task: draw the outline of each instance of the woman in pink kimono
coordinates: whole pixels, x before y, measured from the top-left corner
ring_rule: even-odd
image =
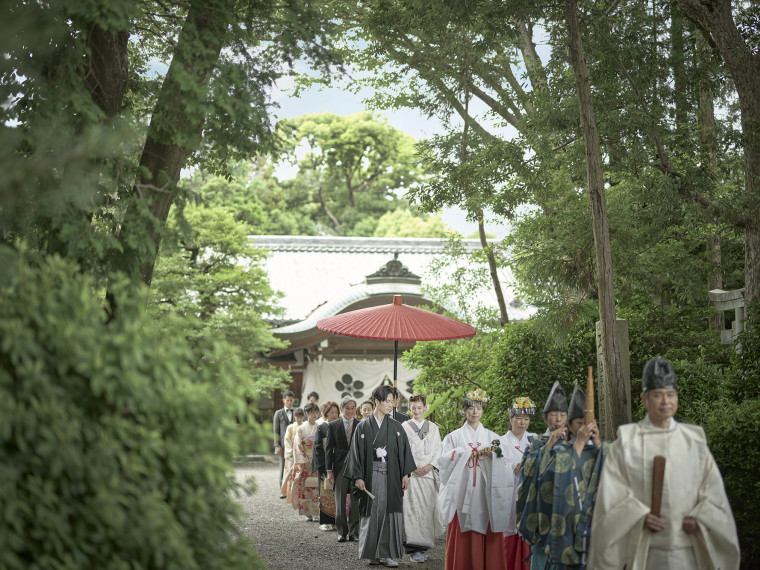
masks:
[[[320,416],[319,406],[311,401],[304,408],[308,420],[297,428],[294,448],[295,462],[295,473],[291,501],[294,508],[299,514],[304,515],[307,521],[319,521],[319,485],[318,471],[312,471],[312,460],[315,437],[318,426],[315,421]]]

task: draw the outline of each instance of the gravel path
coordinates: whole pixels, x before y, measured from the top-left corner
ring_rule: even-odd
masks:
[[[317,522],[307,522],[279,497],[278,482],[278,465],[266,461],[246,464],[238,464],[235,469],[237,481],[249,488],[248,480],[254,479],[257,489],[253,494],[242,494],[237,498],[244,510],[242,521],[244,533],[253,539],[260,556],[270,569],[281,570],[305,569],[314,570],[331,570],[368,568],[367,562],[358,558],[358,548],[355,542],[337,543],[337,533],[321,531]],[[444,570],[445,536],[436,541],[436,547],[428,552],[430,556],[427,562],[421,564],[412,562],[407,555],[400,562],[400,568],[418,567],[427,570]]]

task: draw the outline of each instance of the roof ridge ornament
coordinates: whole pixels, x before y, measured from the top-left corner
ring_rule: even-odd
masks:
[[[379,268],[376,272],[366,276],[366,284],[385,283],[408,283],[420,285],[422,279],[417,275],[413,273],[404,265],[398,259],[399,254],[398,251],[394,254],[394,259],[389,261]]]

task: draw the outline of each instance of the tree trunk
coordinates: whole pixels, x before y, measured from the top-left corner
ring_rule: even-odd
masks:
[[[83,82],[93,101],[103,112],[105,122],[115,118],[122,108],[124,95],[127,87],[129,68],[128,50],[129,30],[109,31],[92,22],[83,26],[86,30],[87,59]],[[51,227],[48,237],[47,252],[50,255],[57,253],[65,257],[72,255],[68,248],[67,240],[61,237],[60,227]],[[67,203],[65,207],[70,220],[80,224],[83,232],[92,224],[93,212]],[[77,133],[81,135],[86,125],[86,120],[81,115],[77,125]],[[102,160],[90,160],[96,169],[104,170],[105,166]]]
[[[602,155],[595,118],[588,69],[585,61],[578,23],[576,0],[565,0],[565,16],[569,37],[569,46],[570,58],[574,73],[580,111],[581,126],[585,143],[589,194],[590,198],[596,257],[603,358],[611,401],[613,428],[614,432],[619,425],[630,421],[631,410],[626,408],[626,398],[624,378],[615,335],[615,300],[613,286],[613,273],[610,240],[604,188]]]
[[[723,58],[736,87],[741,114],[742,140],[744,155],[745,183],[744,202],[741,207],[744,213],[741,223],[745,233],[745,299],[748,305],[760,297],[760,220],[756,214],[760,207],[760,59],[746,44],[733,19],[731,0],[677,0],[677,5],[706,35],[709,42]]]
[[[230,13],[228,0],[207,1],[195,0],[191,4],[176,46],[172,60],[152,115],[147,137],[140,160],[138,176],[133,189],[133,200],[128,208],[119,237],[124,251],[117,267],[131,276],[137,276],[150,286],[164,226],[176,195],[176,186],[187,157],[200,146],[204,118],[204,102],[210,75],[218,61],[225,39],[225,33]],[[150,236],[150,244],[140,244],[145,233]]]
[[[706,180],[714,181],[717,168],[717,144],[715,128],[713,78],[710,68],[710,52],[702,33],[698,31],[696,39],[699,101],[699,133],[701,165]],[[706,237],[706,250],[709,267],[707,278],[707,290],[722,289],[721,252],[721,241],[719,235],[715,234]],[[725,329],[725,317],[723,312],[712,309],[709,318],[709,329],[719,331]]]
[[[500,312],[500,323],[502,327],[509,323],[509,318],[500,282],[497,271],[497,266],[493,250],[487,240],[485,231],[482,210],[478,218],[478,229],[481,245],[487,257],[490,273]]]
[[[684,45],[683,20],[680,13],[675,6],[671,5],[671,64],[674,82],[674,96],[676,128],[676,133],[682,134],[686,126],[687,120],[687,107],[686,92],[687,86],[685,66]]]
[[[114,118],[121,109],[128,81],[129,65],[127,46],[130,35],[128,31],[120,31],[114,32],[106,30],[95,24],[91,24],[87,31],[87,45],[88,53],[86,74],[84,78],[84,82],[94,101],[102,110],[107,118]]]
[[[318,195],[323,209],[328,218],[331,220],[334,225],[335,229],[339,232],[341,231],[341,224],[327,206],[326,201],[324,195],[324,185],[320,183],[318,187]]]

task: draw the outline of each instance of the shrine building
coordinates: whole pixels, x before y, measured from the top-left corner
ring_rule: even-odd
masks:
[[[422,283],[443,280],[440,273],[431,275],[430,264],[438,256],[443,255],[447,241],[436,238],[376,238],[321,236],[250,236],[251,244],[270,253],[263,264],[273,289],[283,294],[280,304],[285,310],[284,316],[270,322],[275,336],[288,342],[289,347],[266,354],[264,361],[289,372],[291,379],[290,389],[296,394],[296,404],[303,405],[309,392],[317,391],[321,403],[330,400],[339,401],[346,395],[352,395],[359,403],[368,398],[374,388],[383,383],[392,383],[394,342],[335,335],[318,330],[317,323],[320,319],[359,309],[392,303],[394,295],[401,295],[404,305],[435,307],[434,303],[423,294]],[[508,285],[511,277],[506,269],[499,274],[511,320],[527,319],[532,309],[515,299]],[[398,362],[398,388],[405,399],[411,395],[416,372]],[[281,406],[281,391],[276,392],[256,403],[261,416],[265,418]],[[480,302],[496,307],[496,294],[492,290],[483,292]],[[480,249],[480,240],[463,240],[463,246],[469,249]],[[413,346],[414,342],[400,341],[399,355]]]

